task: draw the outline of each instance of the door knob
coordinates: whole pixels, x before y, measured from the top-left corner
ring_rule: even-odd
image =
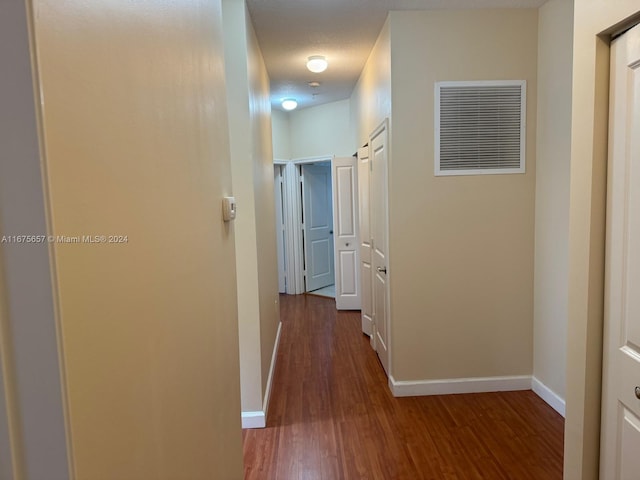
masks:
[[[381,273],[385,273],[386,275],[387,271],[386,267],[378,267],[376,268],[377,272]]]
[[[640,386],[636,386],[635,389],[635,395],[639,400],[640,398]]]

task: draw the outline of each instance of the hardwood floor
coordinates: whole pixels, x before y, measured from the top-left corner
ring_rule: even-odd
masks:
[[[333,301],[319,296],[281,296],[282,332],[266,429],[244,430],[245,479],[263,480],[414,479],[524,479],[541,480],[562,478],[564,420],[532,391],[402,398],[393,398],[387,386],[387,380],[367,337],[361,333],[359,312],[336,312]]]

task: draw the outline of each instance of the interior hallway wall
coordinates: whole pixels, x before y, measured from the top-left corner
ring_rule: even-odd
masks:
[[[324,156],[351,156],[356,150],[351,132],[350,113],[350,101],[347,99],[339,101],[292,111],[288,113],[289,119],[291,154],[291,158],[295,159]]]
[[[539,9],[538,42],[538,110],[537,133],[534,296],[534,389],[563,413],[566,387],[566,369],[568,308],[569,202],[571,144],[571,105],[573,6],[573,0],[550,0]]]
[[[389,178],[389,267],[391,274],[391,316],[392,374],[395,380],[413,381],[483,377],[528,376],[532,373],[533,324],[534,204],[536,157],[537,9],[479,10],[390,12],[392,112],[393,120]],[[519,79],[527,81],[526,174],[434,177],[434,85],[437,81]]]
[[[264,408],[268,380],[279,322],[278,274],[276,256],[275,209],[273,186],[273,160],[269,79],[245,3],[241,0],[223,0],[223,13],[225,40],[226,72],[229,104],[234,106],[229,111],[231,154],[234,193],[238,204],[238,215],[235,221],[238,282],[238,299],[242,401],[242,412],[261,412]]]
[[[292,158],[291,151],[290,128],[290,117],[288,112],[284,112],[273,108],[272,113],[272,132],[273,154],[274,159],[281,160],[288,160]]]
[[[75,478],[97,480],[118,478],[189,479],[239,479],[243,477],[241,436],[234,228],[222,222],[221,198],[232,191],[220,0],[144,2],[113,0],[106,2],[61,2],[57,0],[33,0],[39,86],[42,95],[43,123],[51,228],[54,235],[73,237],[106,235],[106,242],[58,241],[54,246],[57,287],[69,414],[67,419],[73,450]]]
[[[387,118],[391,118],[391,51],[389,23],[388,17],[382,28],[350,98],[350,115],[351,133],[353,137],[353,143],[359,148],[368,142],[369,135]],[[392,127],[389,134],[393,134]]]

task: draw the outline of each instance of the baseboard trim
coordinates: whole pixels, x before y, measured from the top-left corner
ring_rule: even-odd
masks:
[[[277,358],[277,354],[279,346],[281,333],[282,322],[279,322],[273,349],[271,361],[263,403],[263,409],[260,411],[247,411],[241,413],[242,423],[242,429],[262,428],[266,428],[266,420],[273,381],[272,382]]]
[[[242,429],[259,428],[264,428],[266,425],[266,417],[264,411],[250,411],[248,412],[242,412],[241,416],[242,420]]]
[[[265,426],[266,424],[266,416],[268,413],[269,402],[273,383],[273,379],[277,358],[281,334],[282,322],[279,322],[275,341],[271,359],[271,363],[268,376],[263,404],[263,411],[265,414]]]
[[[536,377],[532,377],[531,386],[533,391],[548,404],[557,412],[562,416],[565,417],[565,400],[563,399],[547,386],[538,379]]]
[[[419,396],[490,392],[528,390],[532,388],[532,376],[510,376],[465,378],[415,381],[396,381],[393,376],[389,376],[389,385],[392,392],[395,397]]]

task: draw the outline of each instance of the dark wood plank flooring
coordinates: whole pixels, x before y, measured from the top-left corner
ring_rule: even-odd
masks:
[[[273,480],[404,479],[509,479],[549,480],[562,478],[564,420],[532,391],[402,398],[393,398],[387,386],[387,380],[367,337],[360,332],[360,312],[337,312],[331,299],[306,295],[281,297],[282,332],[266,429],[244,430],[245,479]]]

